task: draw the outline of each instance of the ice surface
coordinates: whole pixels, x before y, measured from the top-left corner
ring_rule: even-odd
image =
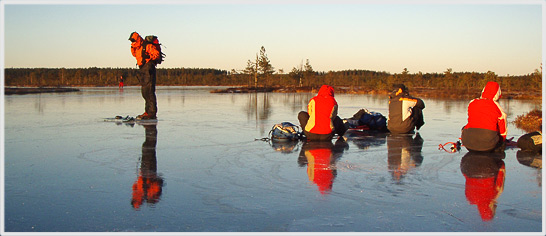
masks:
[[[286,121],[297,124],[297,113],[305,108],[313,94],[212,94],[207,91],[214,88],[190,87],[158,87],[158,124],[153,126],[119,124],[102,121],[108,117],[142,114],[144,103],[138,87],[127,87],[122,91],[112,88],[82,88],[82,92],[5,96],[5,232],[103,232],[107,231],[226,232],[234,231],[405,232],[540,232],[542,219],[542,191],[541,170],[519,163],[516,149],[507,149],[504,160],[505,176],[503,188],[492,204],[496,206],[493,219],[483,220],[477,205],[471,203],[466,194],[467,182],[461,171],[461,161],[467,152],[449,153],[437,149],[439,144],[457,141],[461,128],[466,122],[466,107],[469,101],[425,99],[425,123],[418,135],[396,137],[388,135],[351,134],[345,146],[330,145],[314,147],[297,143],[278,144],[256,140],[267,136],[272,125]],[[352,95],[336,94],[341,118],[348,118],[362,108],[387,115],[387,97],[380,95]],[[510,120],[534,108],[535,104],[528,101],[500,100]],[[516,139],[524,133],[510,124],[508,136]]]

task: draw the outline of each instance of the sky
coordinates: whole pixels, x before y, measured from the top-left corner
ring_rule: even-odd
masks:
[[[85,68],[92,67],[135,68],[136,61],[130,52],[129,34],[135,30],[142,35],[158,35],[167,58],[158,68],[210,68],[242,71],[250,60],[254,60],[263,45],[273,67],[286,73],[308,60],[315,71],[335,71],[356,69],[400,73],[406,68],[411,73],[442,73],[450,68],[455,72],[483,72],[492,71],[499,75],[522,75],[532,73],[541,67],[543,51],[544,24],[543,13],[545,0],[501,1],[477,1],[457,3],[446,1],[433,2],[395,1],[380,2],[368,1],[341,1],[341,4],[324,1],[313,3],[309,1],[282,1],[272,4],[265,1],[161,1],[150,6],[143,1],[90,2],[86,1],[56,1],[50,2],[5,0],[0,3],[3,9],[4,68]]]

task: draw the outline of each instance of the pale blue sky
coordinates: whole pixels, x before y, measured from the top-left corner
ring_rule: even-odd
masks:
[[[531,73],[540,67],[542,56],[543,23],[542,12],[544,1],[526,1],[522,4],[434,4],[430,3],[394,4],[347,3],[343,4],[233,4],[173,4],[169,2],[157,5],[131,4],[119,4],[61,5],[54,2],[43,5],[33,4],[17,4],[13,0],[4,5],[4,68],[18,67],[135,67],[135,60],[130,53],[129,33],[136,31],[143,35],[153,34],[158,36],[167,56],[159,68],[209,68],[243,70],[249,58],[253,61],[261,46],[265,47],[272,65],[277,69],[284,69],[285,74],[308,58],[315,71],[359,69],[399,73],[406,67],[411,73],[422,72],[443,72],[449,67],[456,71],[494,72],[500,75],[518,75]]]

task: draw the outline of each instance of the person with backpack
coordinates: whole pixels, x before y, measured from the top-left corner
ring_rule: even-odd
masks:
[[[159,42],[156,36],[148,36],[144,39],[136,32],[131,32],[129,39],[131,42],[131,53],[136,59],[139,70],[137,75],[141,85],[141,92],[145,102],[145,112],[141,115],[137,116],[137,119],[157,119],[157,104],[155,91],[156,81],[156,65],[161,63],[163,54],[162,55]]]
[[[298,114],[298,119],[305,135],[307,140],[324,141],[330,141],[336,132],[340,137],[344,135],[347,129],[338,114],[338,105],[334,97],[334,88],[328,85],[323,85],[320,89],[317,95],[310,100],[308,106],[308,112],[302,111]]]
[[[408,89],[404,84],[396,84],[393,91],[389,96],[389,113],[387,123],[387,128],[391,133],[398,134],[404,134],[413,132],[415,129],[419,130],[424,124],[424,119],[422,111],[425,107],[423,100],[410,96]]]
[[[490,81],[486,85],[482,91],[480,98],[473,99],[468,106],[468,123],[463,127],[461,137],[462,144],[470,151],[492,152],[497,151],[503,152],[506,146],[507,126],[507,117],[503,110],[499,105],[498,100],[501,96],[501,90],[498,83]]]

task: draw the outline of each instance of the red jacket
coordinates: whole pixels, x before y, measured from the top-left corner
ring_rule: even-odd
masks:
[[[504,141],[506,139],[507,133],[507,126],[506,115],[500,106],[497,101],[501,96],[501,90],[499,84],[495,82],[488,82],[484,89],[483,89],[481,97],[471,101],[468,107],[468,124],[463,128],[477,128],[495,131],[501,135]]]
[[[334,88],[328,85],[323,85],[320,89],[317,95],[311,99],[308,105],[308,112],[310,117],[306,126],[305,127],[305,131],[316,134],[328,134],[332,133],[334,129],[333,120],[337,115],[337,103],[334,97]]]
[[[483,221],[488,221],[492,220],[495,214],[496,201],[503,191],[504,187],[505,173],[505,168],[504,163],[500,168],[497,175],[491,177],[479,178],[472,178],[467,176],[463,174],[466,180],[465,187],[465,194],[467,199],[470,204],[477,205],[480,215]]]
[[[306,151],[305,156],[307,157],[308,165],[307,171],[309,180],[314,182],[318,186],[320,194],[326,194],[330,192],[332,188],[335,176],[333,170],[331,166],[332,158],[333,154],[331,148],[320,148]]]

